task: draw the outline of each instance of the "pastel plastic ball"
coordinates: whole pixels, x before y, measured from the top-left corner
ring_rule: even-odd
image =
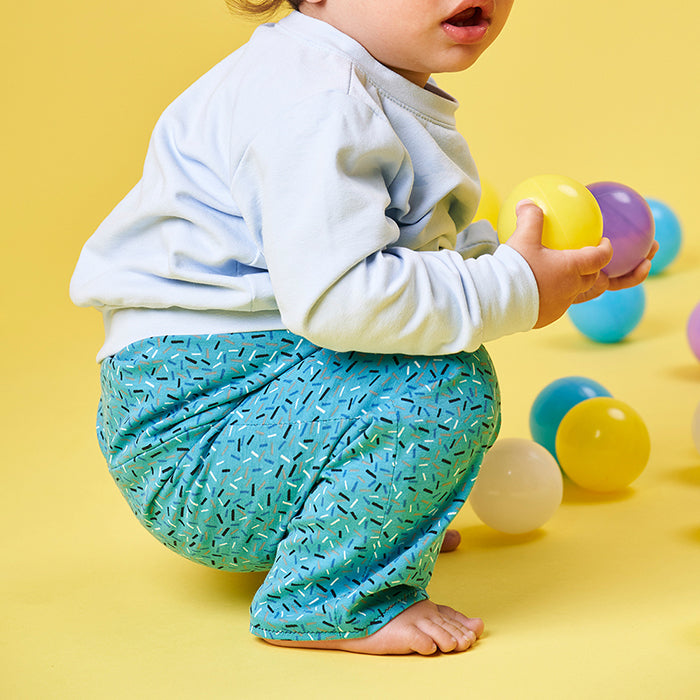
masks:
[[[698,360],[700,360],[700,303],[698,303],[690,314],[687,325],[687,336],[690,347]]]
[[[600,207],[603,219],[603,235],[610,240],[613,248],[613,258],[603,270],[611,278],[621,276],[631,271],[645,259],[651,249],[654,239],[654,220],[650,207],[645,199],[630,187],[616,182],[599,182],[588,185],[588,189],[594,196]]]
[[[629,335],[639,324],[644,314],[646,303],[644,288],[641,284],[637,286],[613,291],[608,290],[597,298],[581,303],[572,305],[566,312],[576,328],[594,342],[610,344],[619,342]]]
[[[545,448],[529,440],[518,438],[505,438],[497,441],[485,456],[478,476],[471,493],[470,502],[475,513],[484,524],[498,531],[510,534],[522,534],[538,529],[550,519],[561,503],[563,492],[563,481],[560,469],[552,456]]]
[[[695,411],[692,419],[691,430],[694,443],[697,451],[700,453],[700,402]]]
[[[561,421],[556,439],[556,449],[561,468],[570,479],[584,489],[600,492],[611,492],[623,490],[639,477],[647,465],[650,454],[650,440],[648,431],[642,419],[636,411],[622,401],[608,397],[596,397],[580,403],[573,407]]]
[[[518,203],[524,199],[530,199],[544,211],[543,243],[546,247],[558,249],[571,249],[597,245],[602,238],[603,222],[600,208],[591,192],[583,185],[568,177],[556,175],[540,175],[526,180],[516,186],[503,202],[498,221],[498,237],[501,242],[505,242],[515,231],[517,218],[515,210]]]
[[[481,181],[481,195],[478,207],[473,219],[474,221],[485,220],[489,221],[496,230],[500,207],[500,200],[497,192],[491,183],[483,179]]]
[[[659,200],[647,198],[653,216],[655,225],[655,239],[660,247],[652,260],[650,275],[658,275],[675,260],[679,253],[682,242],[682,229],[679,219],[670,207]]]
[[[529,418],[530,431],[535,442],[543,446],[556,458],[555,438],[560,422],[570,409],[582,401],[599,396],[611,396],[610,392],[603,386],[594,380],[578,376],[571,376],[558,379],[547,385],[538,395],[532,405]]]

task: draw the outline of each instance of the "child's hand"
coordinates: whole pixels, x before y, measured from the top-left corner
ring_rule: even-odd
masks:
[[[539,328],[548,325],[563,315],[571,304],[595,298],[614,285],[602,271],[612,257],[613,252],[610,241],[604,237],[596,247],[590,246],[573,250],[560,250],[550,249],[542,245],[543,211],[532,202],[524,201],[517,205],[517,228],[507,243],[524,257],[532,270],[538,285],[540,305],[538,318],[534,327]],[[614,280],[615,288],[636,284],[646,276],[643,267],[650,262],[646,261],[626,277]]]
[[[644,281],[647,277],[651,268],[651,262],[659,248],[659,244],[655,239],[649,253],[646,258],[634,269],[625,275],[609,279],[609,284],[608,289],[613,290],[617,290],[634,286]]]

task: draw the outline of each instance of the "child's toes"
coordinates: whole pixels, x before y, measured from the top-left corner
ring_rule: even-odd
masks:
[[[458,642],[451,632],[447,630],[438,618],[436,619],[427,619],[420,622],[419,625],[420,629],[432,639],[439,650],[443,652],[450,652],[455,650],[458,646]]]
[[[465,629],[470,630],[478,638],[483,634],[484,626],[483,620],[480,618],[470,618],[455,610],[447,606],[438,606],[438,610],[443,617],[459,627]]]
[[[448,621],[444,621],[443,626],[446,630],[456,641],[456,646],[455,650],[459,651],[463,651],[469,648],[476,642],[477,638],[476,634],[469,628]]]
[[[438,646],[430,633],[416,627],[412,631],[412,633],[408,645],[413,652],[423,655],[432,655],[438,650]]]
[[[468,630],[463,633],[461,640],[461,645],[460,650],[465,650],[469,648],[475,644],[478,638],[476,634],[472,630]]]

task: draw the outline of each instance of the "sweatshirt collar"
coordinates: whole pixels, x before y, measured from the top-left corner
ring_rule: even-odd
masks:
[[[439,88],[432,78],[425,87],[420,87],[379,62],[357,41],[326,22],[305,15],[298,11],[294,11],[276,23],[279,28],[294,34],[302,35],[306,40],[314,41],[345,55],[368,76],[377,87],[412,110],[419,111],[431,120],[441,121],[453,125],[458,103],[452,96]]]

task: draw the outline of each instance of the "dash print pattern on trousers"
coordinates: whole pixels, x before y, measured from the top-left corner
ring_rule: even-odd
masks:
[[[188,558],[208,566],[231,571],[270,571],[251,605],[251,631],[260,637],[311,640],[369,636],[409,606],[423,599],[446,528],[468,497],[485,451],[494,443],[500,424],[498,385],[486,350],[434,358],[333,352],[284,331],[210,336],[168,336],[138,341],[101,363],[102,392],[98,414],[98,438],[113,477],[137,517],[158,540]]]

